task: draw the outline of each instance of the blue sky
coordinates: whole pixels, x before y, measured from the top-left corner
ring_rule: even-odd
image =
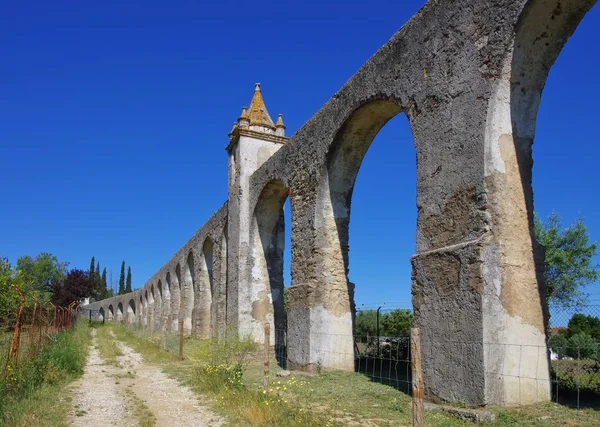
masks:
[[[266,105],[272,116],[282,112],[290,135],[316,112],[343,83],[419,9],[424,1],[407,1],[343,2],[262,2],[44,1],[4,2],[0,16],[0,146],[2,150],[1,180],[4,191],[0,213],[0,253],[14,262],[19,256],[48,250],[75,267],[87,269],[92,255],[111,271],[116,283],[122,259],[132,266],[134,287],[140,287],[203,223],[227,198],[227,135],[242,106],[249,104],[254,82],[261,82]],[[544,218],[555,209],[569,225],[579,213],[584,216],[593,240],[600,240],[600,204],[597,177],[600,142],[597,134],[600,60],[600,6],[590,12],[551,70],[540,109],[534,152],[535,210]],[[356,296],[358,306],[408,306],[410,302],[410,256],[415,252],[415,151],[406,118],[401,115],[389,122],[375,140],[361,167],[352,203],[350,277],[357,285]],[[589,288],[593,300],[600,301],[600,285]]]

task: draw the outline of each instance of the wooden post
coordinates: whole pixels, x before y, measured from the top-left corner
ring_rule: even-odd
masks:
[[[179,360],[182,361],[183,359],[183,354],[184,334],[184,320],[180,320],[179,323],[180,334],[179,347]]]
[[[46,311],[46,321],[45,328],[46,342],[49,342],[50,338],[50,334],[49,330],[50,324],[50,308],[47,308]]]
[[[57,328],[57,307],[52,304],[54,308],[53,325],[53,332],[56,332]]]
[[[38,348],[41,349],[42,339],[42,324],[41,319],[42,321],[42,316],[41,311],[42,313],[42,309],[40,306],[40,310],[38,312]]]
[[[266,391],[269,385],[270,365],[270,325],[267,323],[265,323],[264,330],[264,377],[263,384]]]
[[[35,345],[34,340],[35,342],[35,324],[37,312],[37,301],[34,305],[34,309],[32,317],[32,320],[30,328],[28,335],[28,343],[29,347],[28,349],[29,357],[31,357],[36,354],[35,353],[35,348],[34,350]]]
[[[419,328],[411,328],[411,358],[412,380],[412,391],[413,426],[418,427],[424,426],[424,415],[423,392],[423,384],[421,360],[421,355],[420,332]]]

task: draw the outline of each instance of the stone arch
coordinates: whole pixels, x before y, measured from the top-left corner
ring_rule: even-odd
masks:
[[[143,306],[144,308],[143,297],[142,293],[140,290],[139,297],[139,301],[137,313],[137,319],[138,323],[143,324],[145,324],[144,315],[144,311]]]
[[[153,294],[154,298],[154,329],[158,331],[163,329],[164,326],[162,310],[163,309],[162,304],[162,284],[160,280],[157,283],[152,285]]]
[[[105,311],[103,307],[100,307],[98,314],[98,321],[104,322],[105,320]]]
[[[156,294],[155,285],[151,283],[150,288],[148,295],[149,300],[148,301],[149,310],[150,326],[152,329],[152,331],[156,331],[157,327],[157,315]]]
[[[126,323],[128,323],[132,324],[136,322],[136,304],[134,299],[133,298],[129,300],[129,301],[127,309],[127,316]]]
[[[121,302],[119,302],[117,306],[116,320],[118,323],[122,323],[124,319],[124,312],[123,303]]]
[[[191,250],[187,255],[183,269],[183,273],[180,277],[181,297],[181,315],[184,322],[184,330],[188,333],[192,333],[192,318],[194,306],[194,293],[196,277],[194,255]],[[181,271],[178,263],[178,270]]]
[[[213,279],[215,282],[214,289],[212,293],[212,304],[211,315],[213,327],[213,334],[215,333],[215,329],[224,329],[227,324],[227,291],[228,271],[227,267],[228,247],[228,239],[227,224],[225,224],[220,241],[218,265],[218,271]]]
[[[284,330],[286,322],[283,295],[284,288],[283,267],[284,235],[285,225],[283,208],[289,193],[287,186],[281,180],[272,180],[265,186],[260,195],[254,210],[250,232],[251,252],[251,270],[248,276],[252,285],[248,290],[250,293],[249,297],[252,302],[251,313],[252,324],[250,333],[260,342],[264,341],[263,324],[269,323],[273,332],[270,337],[275,337],[277,330]]]
[[[170,298],[171,308],[170,312],[171,324],[171,331],[177,331],[179,327],[178,325],[180,308],[180,293],[178,275],[172,275],[168,271],[165,278],[170,294]]]
[[[525,2],[517,23],[511,45],[503,59],[502,73],[495,83],[488,106],[485,133],[485,155],[484,162],[485,190],[482,195],[482,203],[490,207],[490,221],[492,228],[486,261],[494,267],[485,278],[490,285],[483,302],[484,313],[493,316],[493,322],[484,322],[483,341],[525,345],[524,351],[517,354],[508,346],[484,349],[486,395],[488,399],[504,404],[524,404],[548,399],[550,395],[550,371],[546,348],[548,311],[542,273],[544,254],[534,237],[533,212],[534,208],[532,183],[533,149],[537,115],[548,73],[568,39],[574,32],[586,13],[595,4],[595,0],[579,0],[568,2],[552,0],[531,0]],[[499,366],[505,367],[499,379],[492,372],[497,372]],[[527,365],[519,362],[528,359]]]
[[[194,311],[193,316],[194,322],[194,335],[204,338],[208,337],[210,333],[211,317],[211,307],[213,299],[214,288],[213,271],[213,240],[207,235],[202,248],[202,254],[198,263],[198,278],[195,282],[194,291]],[[193,255],[190,251],[188,258]]]
[[[114,320],[115,317],[114,312],[114,308],[112,304],[111,303],[108,307],[108,313],[107,320]]]
[[[160,331],[166,331],[170,326],[169,320],[170,304],[170,299],[169,292],[167,287],[163,285],[163,282],[160,278],[157,285],[157,290],[160,297]]]
[[[316,281],[314,285],[319,290],[307,315],[305,297],[293,283],[288,295],[290,308],[288,326],[288,334],[306,334],[308,329],[315,336],[333,336],[337,339],[320,340],[318,345],[310,349],[309,360],[295,360],[294,342],[290,341],[290,362],[292,366],[300,365],[306,369],[312,369],[319,364],[332,368],[350,370],[354,369],[353,317],[354,311],[354,285],[348,280],[349,266],[349,228],[352,195],[356,178],[365,155],[377,134],[387,122],[403,110],[395,100],[375,99],[361,105],[352,112],[335,135],[328,151],[316,196],[314,216],[315,237],[313,258]]]

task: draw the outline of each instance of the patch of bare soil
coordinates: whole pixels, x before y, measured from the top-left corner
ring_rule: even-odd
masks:
[[[75,427],[101,427],[112,425],[134,426],[138,424],[135,419],[128,419],[119,391],[119,386],[115,381],[114,377],[120,369],[104,363],[95,345],[95,330],[92,330],[92,345],[89,350],[89,357],[82,377],[74,383],[73,404],[74,412],[70,415],[69,424]]]
[[[137,426],[179,427],[196,426],[217,427],[223,424],[222,419],[200,404],[193,392],[167,376],[158,367],[145,364],[141,355],[121,342],[116,343],[124,355],[117,357],[120,367],[105,364],[97,350],[94,329],[92,344],[84,374],[73,386],[73,410],[69,418],[69,425],[76,427]]]
[[[216,427],[222,425],[222,419],[200,404],[193,392],[188,388],[182,385],[162,372],[159,367],[144,364],[141,355],[121,342],[117,343],[123,355],[116,357],[125,371],[135,374],[131,381],[131,389],[138,398],[145,402],[156,418],[156,426],[205,426]]]

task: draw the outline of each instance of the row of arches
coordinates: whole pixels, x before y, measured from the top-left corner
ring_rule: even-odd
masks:
[[[172,269],[168,268],[162,277],[129,294],[118,296],[102,301],[98,316],[104,320],[130,324],[138,324],[156,331],[175,331],[179,329],[179,321],[183,321],[185,333],[201,337],[209,337],[218,323],[225,323],[226,277],[227,234],[225,229],[217,246],[211,236],[206,237],[199,251],[190,249],[184,259],[176,263]],[[219,256],[215,256],[214,250],[219,250]],[[214,278],[216,269],[218,277]],[[221,300],[221,305],[216,304]]]

